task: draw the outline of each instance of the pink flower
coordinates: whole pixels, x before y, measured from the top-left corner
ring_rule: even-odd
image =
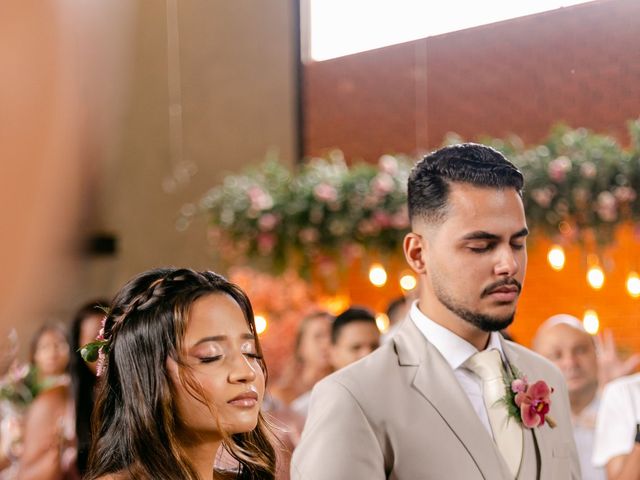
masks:
[[[101,377],[104,372],[106,368],[106,356],[104,350],[104,346],[99,349],[98,355],[98,359],[96,365],[96,376]]]
[[[261,255],[266,255],[270,254],[276,245],[277,239],[275,235],[268,233],[260,233],[257,238],[257,246],[259,251]]]
[[[581,166],[580,168],[580,172],[583,177],[589,179],[594,179],[597,174],[597,168],[594,163],[590,162],[584,162]]]
[[[398,168],[398,163],[395,157],[388,155],[383,155],[379,160],[379,167],[381,171],[387,174],[392,175],[396,175]]]
[[[547,188],[540,188],[532,190],[531,195],[535,202],[540,206],[547,209],[550,205],[553,198],[554,192]]]
[[[248,189],[247,194],[249,198],[251,204],[251,208],[256,211],[261,211],[270,209],[273,205],[273,200],[271,196],[266,192],[259,187],[255,185]]]
[[[565,156],[561,156],[549,162],[548,171],[550,179],[556,183],[560,183],[564,181],[567,173],[571,170],[572,166],[571,160]]]
[[[385,212],[381,210],[376,210],[373,214],[372,218],[373,222],[377,225],[378,228],[383,229],[389,227],[391,223],[391,219],[389,215]]]
[[[521,391],[516,394],[515,399],[516,406],[520,407],[521,416],[523,425],[528,428],[533,428],[545,424],[545,418],[550,409],[550,394],[554,391],[543,381],[538,381],[533,384],[526,387],[525,391]]]
[[[337,199],[337,193],[336,189],[332,186],[326,183],[319,183],[314,189],[314,195],[317,200],[327,203],[331,202],[335,202]]]
[[[511,388],[514,393],[526,392],[527,386],[526,378],[522,378],[522,379],[519,378],[514,380],[511,384]]]
[[[105,340],[104,336],[105,330],[105,326],[107,317],[106,315],[102,317],[101,323],[101,327],[98,334],[96,338],[96,340],[100,341],[104,341]]]
[[[312,227],[307,227],[300,230],[298,234],[299,238],[303,243],[307,244],[316,242],[319,238],[319,234],[318,230]]]
[[[279,220],[278,216],[271,213],[266,213],[259,218],[258,223],[258,227],[263,231],[269,231],[273,230],[276,225],[278,224]]]
[[[393,179],[390,175],[385,173],[381,173],[372,179],[371,183],[371,187],[373,191],[376,195],[383,196],[391,192],[395,189],[395,184]]]

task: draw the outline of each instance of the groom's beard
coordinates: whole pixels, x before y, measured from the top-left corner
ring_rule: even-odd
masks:
[[[472,311],[459,304],[438,284],[434,282],[433,286],[435,295],[438,299],[446,308],[459,317],[483,331],[488,332],[499,331],[508,327],[513,321],[515,314],[515,310],[509,314],[501,317],[488,315]]]

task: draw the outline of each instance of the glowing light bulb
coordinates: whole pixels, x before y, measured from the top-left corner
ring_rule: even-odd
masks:
[[[255,315],[255,319],[256,331],[259,335],[263,333],[267,328],[268,324],[267,320],[264,316],[260,315]]]
[[[385,333],[388,331],[390,322],[388,317],[385,313],[380,313],[375,316],[376,325],[381,333]]]
[[[374,286],[381,287],[385,285],[387,281],[387,274],[383,266],[377,263],[372,265],[369,271],[369,280]]]
[[[626,287],[628,292],[631,297],[636,298],[640,296],[640,278],[636,272],[630,272],[627,278]]]
[[[594,335],[598,333],[599,327],[599,319],[596,311],[589,309],[585,311],[583,318],[583,325],[585,329],[589,334]]]
[[[588,269],[587,275],[587,280],[590,286],[596,290],[601,289],[603,285],[605,280],[604,272],[602,270],[599,266],[593,266]]]
[[[553,270],[558,271],[562,270],[565,264],[565,253],[563,248],[559,245],[553,245],[550,249],[547,255],[547,259],[549,263]]]
[[[400,285],[403,290],[408,291],[412,290],[416,287],[417,283],[416,277],[410,274],[404,274],[400,279]]]

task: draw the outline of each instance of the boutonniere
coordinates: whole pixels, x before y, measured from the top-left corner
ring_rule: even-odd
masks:
[[[548,414],[551,403],[550,396],[555,390],[542,380],[529,384],[527,378],[513,367],[509,367],[504,377],[505,387],[505,395],[502,399],[508,410],[508,416],[514,418],[525,427],[530,429],[544,425],[546,421],[550,428],[555,428],[556,423]]]

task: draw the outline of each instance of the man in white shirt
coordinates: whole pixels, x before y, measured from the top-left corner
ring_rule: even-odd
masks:
[[[605,386],[597,418],[593,457],[593,463],[598,466],[606,468],[608,480],[635,480],[640,478],[640,431],[638,425],[640,421],[640,373],[612,381]]]
[[[578,460],[572,434],[566,385],[558,369],[537,354],[501,338],[498,331],[507,327],[513,320],[526,269],[526,244],[527,228],[521,196],[523,176],[501,153],[483,145],[463,144],[446,147],[427,156],[414,167],[407,186],[411,231],[404,239],[404,252],[408,263],[419,278],[418,300],[411,308],[410,321],[405,321],[391,341],[361,360],[322,380],[313,390],[309,415],[301,441],[292,459],[291,474],[294,480],[386,479],[413,480],[422,478],[447,479],[580,479]],[[527,390],[522,382],[507,390],[502,380],[509,375],[524,377],[530,382]],[[522,388],[519,409],[513,403],[514,390]]]

